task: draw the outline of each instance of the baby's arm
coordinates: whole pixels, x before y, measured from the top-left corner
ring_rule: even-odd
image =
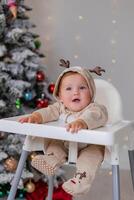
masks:
[[[39,123],[37,124],[46,123],[52,121],[58,120],[60,113],[60,104],[57,102],[53,104],[48,106],[48,107],[40,109],[34,112],[30,115],[26,116],[28,117],[23,117],[19,119],[19,122],[24,123],[24,122],[33,123]]]
[[[108,113],[106,107],[102,105],[100,105],[96,103],[91,103],[93,104],[89,104],[91,105],[79,116],[81,120],[83,120],[87,125],[89,130],[90,128],[90,130],[93,129],[98,128],[105,125],[107,123],[108,117]]]
[[[76,133],[80,130],[83,129],[87,129],[88,127],[84,120],[80,119],[79,119],[77,120],[76,120],[66,125],[66,130],[71,132],[72,133]]]
[[[41,124],[43,121],[42,117],[40,113],[36,112],[37,113],[32,113],[32,114],[25,117],[20,118],[19,121],[19,122],[24,123],[24,122],[27,123],[34,123]]]

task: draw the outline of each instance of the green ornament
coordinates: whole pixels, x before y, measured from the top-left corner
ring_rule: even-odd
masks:
[[[24,198],[24,194],[22,192],[20,195],[19,193],[19,198]]]
[[[39,40],[35,40],[34,42],[36,49],[39,49],[41,46],[41,42]]]
[[[6,192],[2,186],[0,186],[0,198],[5,196],[6,194]]]
[[[0,191],[0,198],[5,196],[5,192],[4,191]]]
[[[15,104],[16,104],[16,108],[19,109],[21,108],[21,100],[18,98],[17,97]]]
[[[6,194],[4,187],[4,185],[0,185],[0,198],[5,196]]]
[[[18,189],[17,193],[17,197],[20,199],[24,199],[26,193],[25,189]]]

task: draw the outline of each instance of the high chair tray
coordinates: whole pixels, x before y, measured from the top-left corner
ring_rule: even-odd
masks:
[[[117,141],[120,136],[120,134],[123,134],[129,136],[129,133],[133,132],[132,131],[132,122],[126,121],[121,121],[117,123],[96,129],[92,130],[81,130],[76,134],[77,133],[72,134],[72,133],[66,131],[65,127],[61,126],[59,122],[57,121],[44,124],[23,123],[18,122],[18,119],[23,116],[19,116],[15,117],[7,118],[0,120],[0,131],[8,132],[13,133],[24,135],[27,135],[39,137],[56,139],[70,141],[84,143],[97,144],[104,145],[108,145],[112,146],[115,142],[115,139],[117,143]]]

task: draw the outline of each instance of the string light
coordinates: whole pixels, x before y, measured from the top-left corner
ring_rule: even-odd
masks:
[[[76,37],[75,35],[75,40],[78,40],[76,41],[80,40],[81,37],[78,35]]]
[[[84,17],[80,15],[81,16],[78,16],[79,21],[80,20],[83,20],[84,18]]]
[[[112,24],[116,24],[117,23],[115,19],[113,19],[112,22]]]
[[[78,42],[81,38],[80,35],[76,35],[75,38],[76,41]],[[83,20],[85,18],[81,15],[79,15],[78,18],[79,20]],[[74,59],[78,59],[79,58],[78,54],[75,54],[74,57]],[[79,43],[77,43],[77,44],[78,44]]]
[[[48,20],[52,20],[54,18],[52,16],[48,16],[47,18]]]
[[[110,177],[112,175],[112,171],[109,171],[108,175],[109,173]]]
[[[117,27],[117,21],[116,17],[117,11],[117,0],[113,0],[112,3],[112,10],[113,20],[112,18],[113,29],[112,40],[111,38],[110,43],[112,47],[112,60],[111,60],[114,65],[117,63],[116,55],[116,51],[117,37],[117,32],[118,34]]]
[[[125,141],[128,141],[129,140],[128,136],[126,136],[122,139]]]
[[[76,54],[74,56],[75,59],[78,59],[79,56]]]
[[[116,59],[112,58],[112,64],[116,64]]]
[[[112,39],[111,42],[112,45],[116,44],[116,40],[114,39]]]

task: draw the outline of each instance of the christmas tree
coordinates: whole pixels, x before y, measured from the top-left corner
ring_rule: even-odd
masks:
[[[52,93],[54,88],[54,84],[47,84],[46,77],[44,72],[45,66],[43,65],[41,60],[45,57],[40,51],[41,43],[39,39],[39,35],[30,31],[30,30],[36,26],[30,22],[28,17],[26,13],[32,9],[24,4],[24,0],[1,0],[0,3],[0,118],[2,118],[19,115],[33,111],[34,109],[46,107],[50,103],[52,99]],[[0,132],[0,197],[8,195],[14,174],[16,170],[21,151],[24,138],[19,135],[9,134]],[[32,193],[35,189],[35,181],[41,179],[47,182],[47,177],[42,175],[31,167],[30,163],[32,158],[38,153],[32,152],[29,156],[24,170],[22,176],[19,186],[17,196],[22,199],[25,195],[26,192]]]
[[[52,90],[48,92],[45,74],[44,74],[43,70],[45,67],[41,62],[41,58],[44,58],[44,54],[40,53],[40,49],[41,43],[39,39],[39,35],[30,31],[30,29],[36,26],[30,22],[26,12],[32,9],[24,5],[24,0],[20,0],[16,1],[14,0],[0,1],[0,2],[0,95],[1,93],[0,102],[0,118],[12,116],[24,113],[25,108],[39,108],[48,106],[48,101],[52,98],[51,95]]]

